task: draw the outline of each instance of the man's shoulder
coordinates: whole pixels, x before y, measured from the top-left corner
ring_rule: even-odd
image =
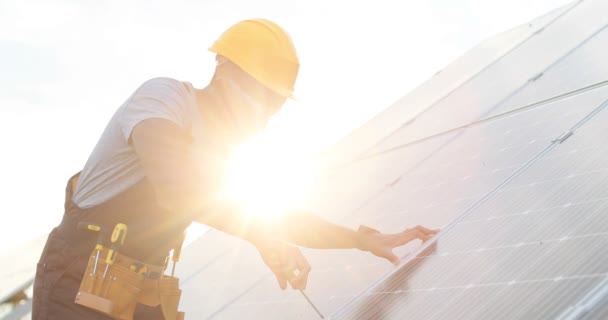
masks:
[[[158,77],[147,80],[143,83],[138,89],[135,94],[137,96],[143,95],[144,96],[173,95],[177,95],[182,96],[188,94],[188,89],[187,84],[183,82],[172,78],[166,77]]]
[[[156,77],[148,80],[143,83],[142,85],[181,85],[184,84],[180,81],[173,78],[167,77]]]

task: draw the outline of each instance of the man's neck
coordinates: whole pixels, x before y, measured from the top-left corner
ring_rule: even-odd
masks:
[[[223,113],[223,95],[220,93],[218,88],[212,82],[208,86],[201,89],[196,89],[197,99],[197,107],[202,120],[203,127],[205,132],[204,136],[205,144],[214,149],[221,150],[228,150],[229,148],[228,144],[229,138],[226,134],[229,130],[227,120],[227,115]]]

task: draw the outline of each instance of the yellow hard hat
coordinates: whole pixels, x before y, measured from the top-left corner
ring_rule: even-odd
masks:
[[[299,68],[299,62],[295,48],[288,34],[280,26],[273,22],[265,19],[254,19],[240,21],[225,31],[208,50],[225,57],[237,65],[265,86],[284,97],[293,97],[294,86]]]

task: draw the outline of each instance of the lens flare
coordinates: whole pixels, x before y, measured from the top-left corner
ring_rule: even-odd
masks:
[[[226,176],[223,194],[226,200],[236,204],[245,214],[268,218],[278,218],[287,211],[305,206],[311,194],[316,172],[312,157],[296,150],[296,146],[291,146],[276,140],[270,140],[265,135],[260,135],[241,145],[232,155]]]

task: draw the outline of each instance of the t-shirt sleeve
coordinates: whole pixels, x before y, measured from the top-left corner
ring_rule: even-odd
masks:
[[[185,85],[175,79],[165,78],[155,78],[147,81],[139,87],[123,107],[118,122],[122,133],[125,139],[129,141],[134,127],[143,120],[156,118],[157,119],[165,119],[173,122],[184,129],[190,126],[188,114],[189,102],[189,93]]]

